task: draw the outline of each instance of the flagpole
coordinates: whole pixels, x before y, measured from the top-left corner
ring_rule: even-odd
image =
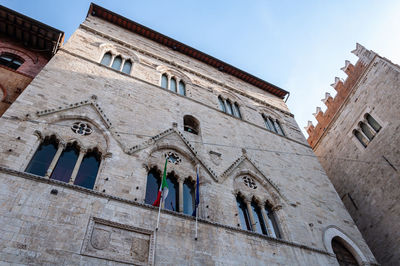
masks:
[[[195,225],[195,240],[199,239],[198,238],[198,222],[199,202],[196,207],[195,205],[196,210]],[[196,180],[196,196],[197,198],[198,188],[199,190],[199,185],[198,180]],[[198,177],[199,173],[199,165],[197,165],[197,179],[200,177]]]

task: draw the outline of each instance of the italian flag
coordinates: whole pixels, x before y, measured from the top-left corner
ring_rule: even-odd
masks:
[[[162,180],[157,196],[157,198],[152,205],[155,206],[159,207],[160,206],[160,202],[161,200],[163,204],[168,194],[168,186],[166,178],[167,166],[167,164],[169,157],[167,157],[165,163],[165,165]]]

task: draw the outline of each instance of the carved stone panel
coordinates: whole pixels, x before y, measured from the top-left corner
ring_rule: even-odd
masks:
[[[105,220],[99,218],[91,217],[82,248],[81,253],[84,255],[137,265],[151,265],[152,261],[153,237],[153,232],[149,230],[134,227]]]

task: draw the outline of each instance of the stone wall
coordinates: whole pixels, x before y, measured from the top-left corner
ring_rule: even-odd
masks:
[[[0,159],[2,186],[0,198],[4,232],[0,244],[0,257],[6,262],[32,263],[107,264],[111,261],[116,262],[169,264],[225,264],[336,265],[335,257],[323,241],[324,233],[333,226],[354,241],[360,250],[358,259],[367,265],[376,261],[315,156],[302,135],[294,119],[281,99],[220,72],[215,69],[112,25],[95,17],[90,16],[0,119],[1,147],[3,155]],[[182,160],[181,165],[168,167],[181,178],[194,177],[196,165],[200,167],[200,210],[199,241],[193,239],[193,218],[163,210],[160,230],[157,236],[155,257],[151,256],[157,210],[144,204],[147,172],[153,167],[163,170],[164,154],[171,151],[177,153]],[[43,138],[54,134],[61,142],[75,142],[86,148],[98,147],[102,154],[102,161],[93,192],[76,186],[25,174],[23,172]],[[250,199],[254,197],[273,206],[280,226],[283,241],[241,230],[235,198],[239,192]],[[103,54],[109,49],[120,52],[134,61],[132,72],[128,75],[99,64]],[[187,96],[182,96],[160,87],[160,76],[166,69],[188,77]],[[242,120],[219,111],[217,98],[221,93],[237,100],[241,107]],[[265,128],[261,113],[265,113],[281,120],[286,136],[275,134]],[[187,113],[200,121],[200,135],[194,135],[183,130],[183,117]],[[76,135],[70,128],[75,121],[86,121],[95,129],[91,136]],[[238,177],[251,176],[258,187],[255,191],[246,188]],[[116,258],[115,252],[120,252],[123,261]]]
[[[400,208],[398,202],[400,198],[398,187],[400,183],[399,175],[400,161],[399,136],[398,131],[400,127],[399,116],[400,101],[399,86],[400,82],[399,67],[387,60],[376,55],[366,62],[366,67],[341,107],[335,115],[335,119],[327,126],[324,134],[314,148],[316,154],[357,225],[380,263],[384,265],[398,265],[400,261],[399,249],[400,245],[399,223],[397,221],[400,214]],[[353,129],[359,129],[359,122],[364,121],[366,112],[372,115],[378,122],[383,127],[368,144],[366,149],[353,134]]]

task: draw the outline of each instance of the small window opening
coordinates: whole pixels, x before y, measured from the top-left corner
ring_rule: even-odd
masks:
[[[186,91],[185,84],[183,81],[180,81],[179,84],[179,94],[183,95],[184,96],[186,95]]]
[[[101,61],[101,65],[102,64],[106,66],[109,66],[111,62],[112,56],[113,55],[109,52],[108,52],[106,53],[105,53]]]
[[[171,78],[170,83],[170,90],[176,93],[177,91],[177,86],[175,78]]]
[[[115,57],[111,67],[116,70],[120,70],[121,66],[122,60],[121,56],[116,56],[118,57]]]
[[[376,132],[378,133],[381,129],[382,127],[370,114],[366,114],[365,117],[368,123],[375,131]]]
[[[131,70],[132,64],[130,60],[126,60],[124,64],[122,70],[123,73],[130,74]]]
[[[161,87],[167,89],[168,87],[168,78],[166,74],[163,74],[161,80]]]
[[[197,135],[199,134],[200,124],[199,126],[199,121],[195,118],[194,117],[189,115],[185,115],[184,118],[184,131],[186,131],[193,134]]]
[[[14,54],[5,53],[0,56],[0,65],[2,65],[10,68],[16,70],[22,65],[24,61]]]

